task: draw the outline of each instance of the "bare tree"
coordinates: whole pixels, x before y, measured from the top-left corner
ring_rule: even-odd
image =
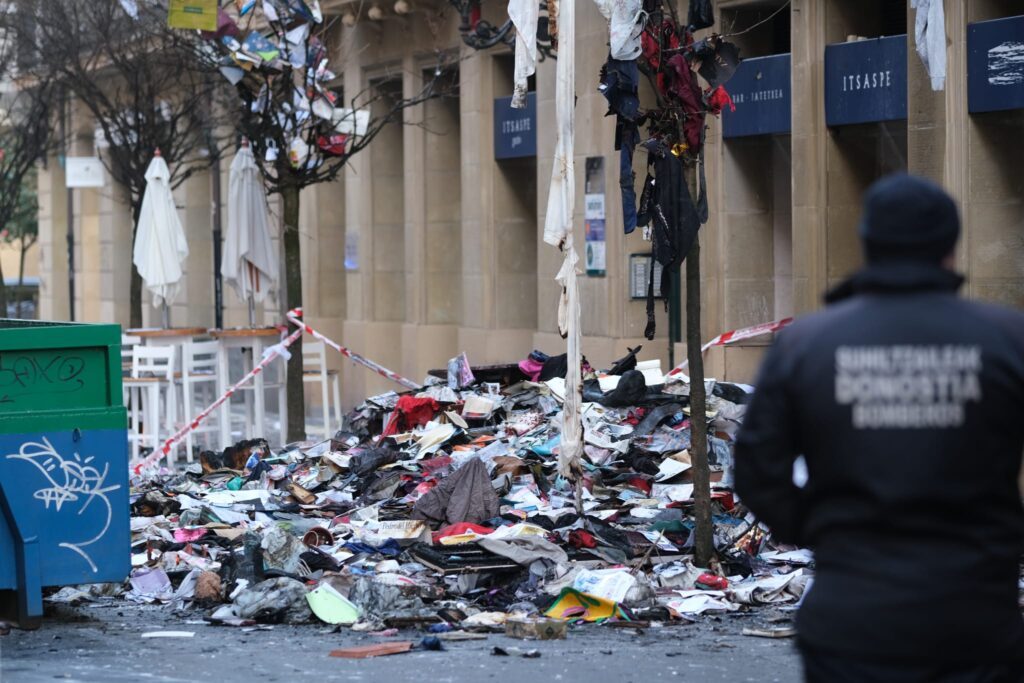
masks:
[[[24,248],[26,240],[34,241],[35,215],[29,220],[26,212],[35,206],[34,194],[26,184],[34,181],[36,164],[43,161],[57,142],[51,131],[54,106],[55,85],[47,79],[33,80],[18,70],[23,63],[21,48],[27,39],[15,13],[0,7],[0,233],[5,241],[18,240]],[[7,316],[8,291],[4,281],[4,274],[0,267],[0,315]],[[24,252],[20,258],[23,274]]]
[[[657,157],[664,159],[665,178],[658,177],[658,185],[663,192],[672,184],[679,185],[663,200],[650,179],[644,187],[654,205],[642,209],[655,232],[653,254],[664,267],[660,288],[672,319],[677,316],[681,264],[686,263],[686,339],[690,381],[691,458],[693,466],[695,531],[694,538],[695,561],[701,566],[709,566],[715,556],[710,488],[710,474],[701,326],[701,282],[699,226],[707,221],[708,210],[703,168],[706,118],[717,114],[731,101],[722,87],[736,65],[729,62],[739,54],[716,33],[701,41],[693,40],[693,31],[713,26],[710,3],[691,0],[687,21],[681,21],[674,2],[657,0],[649,4],[649,16],[644,32],[645,53],[637,62],[638,70],[647,77],[657,104],[632,121],[639,143],[639,126],[646,126],[649,141],[657,142],[657,153],[649,155],[649,162],[657,169]],[[653,274],[648,296],[648,339],[654,339]],[[698,73],[708,81],[707,88],[701,88]],[[670,344],[677,341],[675,329],[670,329]]]
[[[23,306],[26,299],[24,285],[26,256],[31,248],[38,240],[38,206],[37,195],[34,189],[36,182],[35,168],[26,175],[21,187],[21,192],[16,206],[9,219],[0,230],[0,241],[16,248],[18,252],[18,263],[17,285],[15,291],[15,305],[16,317],[24,318]]]
[[[201,53],[206,47],[195,31],[176,31],[167,27],[167,2],[122,2],[118,0],[20,0],[19,9],[32,15],[37,49],[31,60],[37,73],[59,85],[90,112],[95,121],[98,152],[111,177],[124,189],[133,221],[133,242],[146,184],[145,173],[158,148],[170,169],[172,188],[177,188],[196,172],[208,167],[221,150],[212,132],[216,129],[213,105],[222,81]],[[142,325],[142,281],[133,263],[130,293],[130,326]]]
[[[402,99],[400,85],[397,90],[379,82],[345,100],[335,84],[338,76],[328,66],[328,46],[332,26],[302,3],[273,3],[275,11],[267,17],[265,4],[241,17],[229,18],[223,13],[217,37],[210,44],[217,46],[224,75],[236,81],[239,110],[234,120],[238,132],[249,140],[258,159],[263,159],[262,169],[269,193],[280,195],[282,203],[286,305],[289,310],[302,306],[303,292],[299,227],[300,195],[303,188],[335,180],[351,157],[365,149],[387,125],[402,122],[402,111],[446,92],[450,71],[442,68],[443,54],[434,75],[416,96]],[[287,370],[288,420],[288,441],[305,439],[305,407],[301,339],[293,347]],[[226,9],[234,6],[234,2],[225,2]]]

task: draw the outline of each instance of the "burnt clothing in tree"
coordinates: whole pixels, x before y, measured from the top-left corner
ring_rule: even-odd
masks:
[[[638,119],[639,113],[639,99],[638,94],[639,72],[636,60],[619,60],[609,57],[601,71],[601,81],[599,89],[608,101],[609,109],[607,115],[616,115],[615,149],[620,151],[620,187],[622,199],[624,230],[626,234],[633,232],[636,226],[636,207],[635,176],[632,166],[634,151],[640,139]]]
[[[704,121],[702,94],[695,75],[691,70],[689,62],[682,54],[675,54],[667,62],[669,76],[667,86],[669,95],[679,102],[683,116],[683,127],[686,143],[690,149],[695,151],[699,150]]]
[[[680,266],[692,247],[697,235],[701,222],[686,183],[682,161],[670,151],[666,144],[658,140],[650,140],[644,144],[648,151],[649,167],[641,197],[638,215],[638,226],[651,225],[652,258],[662,266],[661,291],[663,297],[667,297],[671,289],[673,276],[678,277]],[[648,283],[646,339],[653,339],[656,327],[654,313],[654,269],[652,266]]]

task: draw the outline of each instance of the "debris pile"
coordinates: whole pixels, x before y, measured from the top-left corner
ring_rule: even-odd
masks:
[[[700,614],[797,603],[811,579],[812,556],[806,550],[772,546],[770,532],[753,520],[730,490],[733,439],[742,420],[751,387],[708,380],[709,455],[714,470],[712,500],[718,562],[709,568],[693,565],[693,485],[690,479],[689,387],[680,374],[666,380],[657,362],[636,362],[637,348],[604,373],[584,366],[584,473],[580,488],[557,474],[566,357],[535,352],[518,364],[472,368],[462,354],[418,390],[373,396],[345,417],[343,428],[329,441],[291,445],[276,452],[262,439],[241,442],[221,453],[206,452],[185,470],[136,478],[132,505],[133,573],[123,592],[125,599],[201,609],[207,621],[232,625],[314,621],[366,631],[419,626],[447,640],[476,631],[499,630],[534,638],[565,638],[565,622],[664,622],[697,619]]]

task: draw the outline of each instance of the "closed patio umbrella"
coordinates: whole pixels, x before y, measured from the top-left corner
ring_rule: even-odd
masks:
[[[163,322],[165,327],[169,327],[169,306],[176,298],[183,273],[183,264],[189,253],[184,231],[178,217],[169,182],[170,172],[160,153],[157,149],[155,155],[147,170],[145,177],[147,182],[138,223],[133,254],[133,261],[152,296],[154,306],[163,307]]]
[[[250,326],[255,324],[254,303],[263,301],[269,291],[275,289],[279,274],[277,253],[272,239],[263,182],[259,169],[247,141],[243,142],[231,165],[229,182],[227,231],[225,239],[225,253],[221,269],[225,281],[232,285],[240,298],[249,302]]]

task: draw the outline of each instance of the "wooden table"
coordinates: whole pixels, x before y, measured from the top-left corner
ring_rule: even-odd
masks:
[[[181,372],[183,368],[183,361],[182,348],[185,343],[193,341],[197,337],[208,336],[209,332],[207,328],[201,327],[184,327],[180,328],[139,328],[126,330],[125,335],[139,337],[145,346],[169,345],[176,347],[174,372]]]
[[[194,337],[205,336],[209,333],[208,329],[203,327],[184,327],[180,328],[145,328],[129,329],[125,331],[125,335],[140,337],[145,345],[168,344],[181,344],[187,341],[191,341]]]
[[[209,335],[221,343],[221,352],[219,356],[219,383],[225,390],[233,384],[229,376],[229,366],[228,351],[232,349],[240,349],[249,357],[249,362],[243,369],[248,373],[262,357],[264,350],[280,341],[280,331],[274,327],[240,328],[221,330],[209,330]],[[282,441],[287,433],[286,416],[286,382],[282,381],[274,385],[269,385],[264,381],[265,373],[256,373],[251,385],[243,388],[252,390],[246,393],[246,410],[252,417],[250,423],[256,431],[250,434],[243,434],[243,438],[266,438],[265,429],[265,388],[277,388],[281,423]],[[231,445],[230,399],[221,405],[220,432],[222,449]]]

